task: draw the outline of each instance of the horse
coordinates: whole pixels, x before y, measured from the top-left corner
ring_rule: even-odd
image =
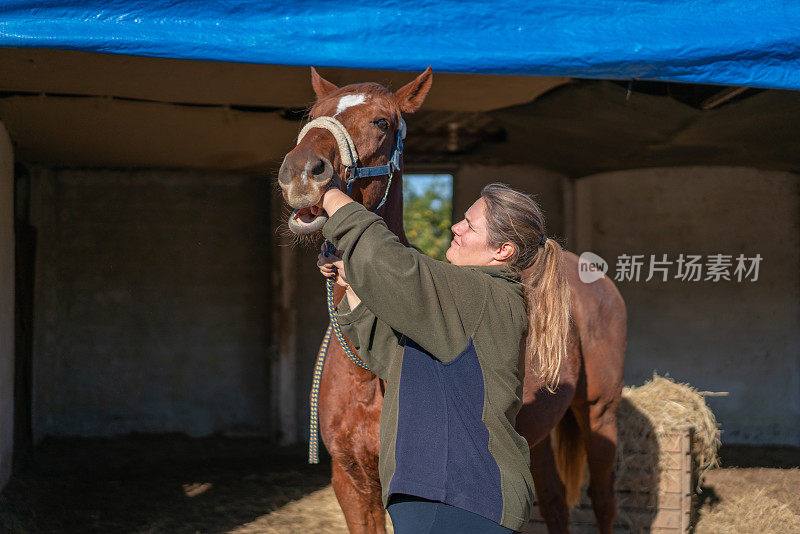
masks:
[[[569,507],[577,503],[586,465],[589,472],[589,494],[600,533],[611,533],[616,507],[614,488],[614,466],[617,442],[617,411],[621,398],[626,340],[626,307],[614,283],[606,277],[587,285],[578,278],[578,256],[565,250],[565,267],[572,291],[571,304],[572,317],[567,355],[557,388],[551,393],[529,373],[525,375],[523,402],[515,428],[530,443],[531,467],[539,509],[550,533],[569,532]],[[277,177],[284,200],[294,211],[287,224],[295,234],[317,235],[328,217],[315,205],[330,184],[344,188],[347,179],[349,196],[380,215],[403,244],[409,245],[402,225],[402,156],[394,167],[389,164],[401,145],[399,131],[406,129],[401,114],[418,111],[432,85],[432,71],[430,67],[409,83],[393,93],[378,83],[362,83],[339,87],[321,77],[312,66],[310,79],[317,99],[310,109],[310,118],[332,117],[348,132],[357,151],[358,161],[342,162],[342,133],[334,134],[335,128],[314,127],[303,131],[296,147],[285,155]],[[351,534],[375,534],[387,532],[378,474],[379,422],[385,386],[377,376],[353,364],[334,337],[327,346],[318,397],[321,438],[332,459],[332,485]],[[384,174],[356,178],[352,166],[371,167],[386,165]],[[337,285],[333,299],[338,303],[344,292]]]

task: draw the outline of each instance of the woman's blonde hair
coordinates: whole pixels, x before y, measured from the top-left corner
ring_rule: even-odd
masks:
[[[558,384],[562,362],[566,357],[568,335],[570,323],[570,289],[564,270],[563,249],[554,239],[547,238],[544,244],[539,245],[544,232],[544,218],[539,204],[529,196],[501,183],[491,183],[482,188],[481,195],[485,202],[489,246],[497,247],[507,242],[513,243],[515,252],[508,260],[509,267],[522,273],[522,279],[529,322],[526,343],[526,370],[542,380],[549,391],[553,391]]]

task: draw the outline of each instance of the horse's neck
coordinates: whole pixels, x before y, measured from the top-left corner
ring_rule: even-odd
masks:
[[[409,243],[405,234],[403,224],[403,198],[402,189],[403,177],[401,171],[393,178],[392,189],[389,194],[381,214],[390,230],[397,235],[400,240],[404,245],[408,245]]]

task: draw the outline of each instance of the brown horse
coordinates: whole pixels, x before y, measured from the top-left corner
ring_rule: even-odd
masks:
[[[572,292],[572,323],[568,354],[556,393],[549,393],[529,375],[524,383],[524,404],[517,418],[517,429],[531,445],[531,468],[539,507],[550,532],[568,532],[568,505],[575,504],[584,474],[584,457],[589,461],[590,493],[600,532],[610,533],[616,507],[614,492],[614,463],[617,439],[616,418],[623,383],[622,372],[626,342],[626,309],[620,294],[608,277],[588,285],[579,280],[577,257],[568,251],[564,260]],[[321,437],[332,458],[332,483],[351,533],[385,533],[385,518],[378,475],[379,425],[384,389],[380,379],[350,362],[334,338],[328,347],[319,396]],[[347,130],[357,148],[360,167],[385,165],[391,157],[403,113],[412,113],[420,107],[432,84],[431,68],[393,94],[378,83],[365,83],[338,87],[324,79],[312,68],[312,84],[318,100],[311,108],[311,117],[335,117]],[[317,233],[326,217],[313,207],[331,181],[342,186],[347,172],[341,161],[339,146],[331,131],[313,127],[285,158],[278,175],[285,202],[295,209],[288,226],[297,233]],[[408,244],[402,226],[402,169],[390,181],[388,175],[355,180],[350,196],[372,211],[378,207],[388,186],[386,201],[377,211],[402,242]],[[344,295],[337,287],[336,302]]]

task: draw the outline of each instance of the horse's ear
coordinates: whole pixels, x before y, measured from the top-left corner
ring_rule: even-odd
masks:
[[[329,93],[339,88],[336,85],[326,80],[320,76],[314,67],[311,67],[312,86],[319,100]]]
[[[399,107],[402,112],[412,113],[419,109],[428,93],[431,87],[432,81],[432,69],[430,66],[413,81],[396,91],[394,95]]]

